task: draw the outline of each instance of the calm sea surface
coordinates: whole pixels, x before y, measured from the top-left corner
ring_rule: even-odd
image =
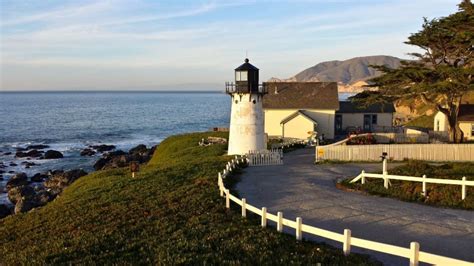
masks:
[[[7,166],[0,175],[0,203],[8,202],[4,188],[6,182],[12,175],[9,171],[24,172],[30,175],[48,170],[81,168],[92,172],[92,165],[101,156],[83,157],[79,155],[81,150],[92,144],[112,144],[125,151],[139,144],[154,145],[173,134],[207,130],[212,127],[228,127],[230,112],[230,97],[223,93],[177,93],[155,92],[59,92],[13,93],[0,92],[0,162]],[[32,144],[45,144],[63,153],[65,158],[54,160],[27,160],[38,165],[27,169],[20,164],[27,159],[14,157],[17,148]],[[347,98],[347,94],[340,94],[341,99]],[[13,154],[4,155],[9,152]]]

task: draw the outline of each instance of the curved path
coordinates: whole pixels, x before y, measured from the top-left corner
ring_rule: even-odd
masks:
[[[420,250],[436,254],[474,262],[474,211],[469,211],[437,208],[385,198],[338,190],[335,186],[335,180],[344,177],[354,177],[359,174],[361,170],[372,171],[381,170],[381,164],[333,164],[313,165],[314,149],[308,148],[285,154],[283,166],[273,166],[247,167],[236,187],[241,197],[246,198],[248,203],[258,207],[267,207],[268,211],[274,213],[281,210],[286,218],[293,219],[299,216],[303,218],[303,223],[342,233],[345,228],[351,229],[352,236],[405,247],[409,247],[411,241],[416,241],[420,243]],[[354,247],[353,251],[372,255],[388,265],[407,265],[409,260],[397,257]],[[341,247],[341,243],[321,239],[303,234],[303,237],[325,242]]]

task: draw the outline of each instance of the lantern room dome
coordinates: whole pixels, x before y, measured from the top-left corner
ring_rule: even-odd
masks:
[[[240,71],[251,70],[256,71],[254,70],[259,70],[258,68],[249,63],[249,59],[247,57],[245,60],[245,63],[236,68],[235,71]]]

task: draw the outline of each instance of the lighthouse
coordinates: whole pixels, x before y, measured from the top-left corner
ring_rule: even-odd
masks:
[[[264,86],[259,84],[259,69],[248,62],[250,60],[246,58],[244,63],[235,69],[235,82],[226,82],[226,93],[231,96],[231,110],[228,152],[229,155],[242,155],[252,151],[258,151],[265,150],[266,146],[264,134],[264,118],[262,101],[264,96],[267,92]]]

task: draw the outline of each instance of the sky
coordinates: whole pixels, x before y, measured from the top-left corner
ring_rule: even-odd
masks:
[[[434,18],[448,15],[456,11],[459,0],[266,0],[259,1],[225,0],[204,1],[166,0],[0,0],[0,91],[45,90],[223,90],[224,81],[233,81],[233,70],[242,63],[247,54],[251,63],[259,68],[261,80],[266,80],[272,77],[287,78],[320,62],[332,60],[343,60],[359,56],[376,55],[387,55],[408,58],[407,53],[417,51],[415,47],[404,44],[408,36],[421,28],[423,17]]]

